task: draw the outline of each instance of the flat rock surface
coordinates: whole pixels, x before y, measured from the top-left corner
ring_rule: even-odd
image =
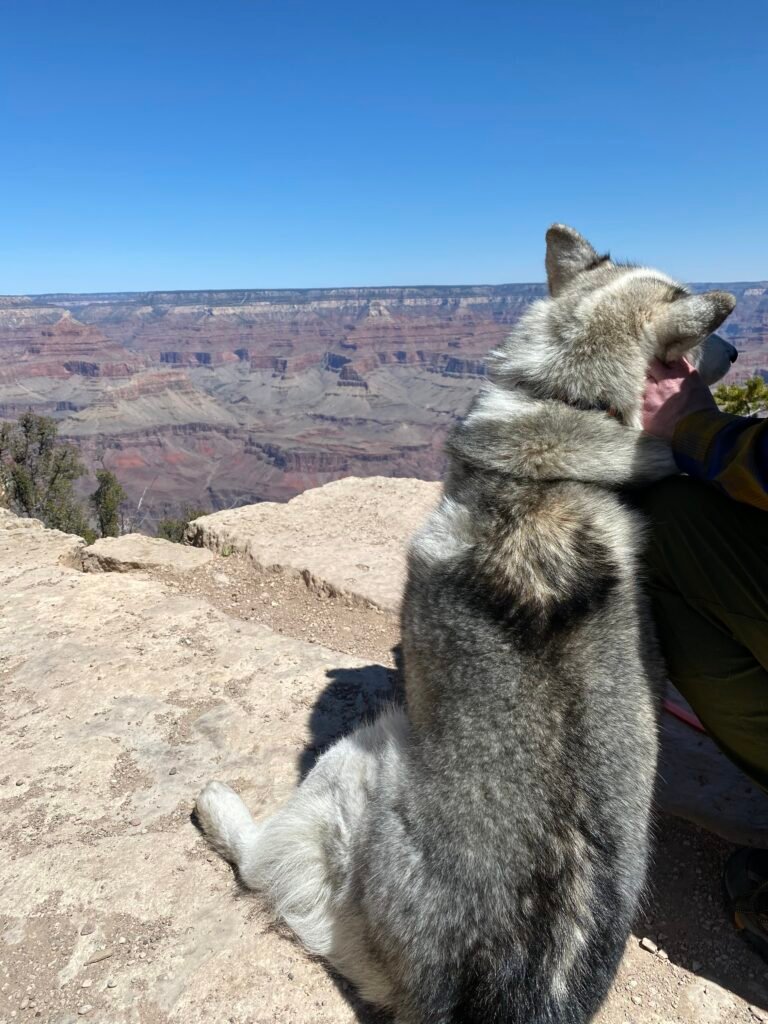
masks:
[[[209,851],[189,819],[194,796],[210,777],[235,784],[258,815],[283,802],[313,758],[317,736],[346,730],[392,694],[388,670],[274,633],[265,626],[228,617],[205,602],[178,594],[159,581],[127,575],[84,574],[66,563],[81,541],[3,516],[0,522],[0,724],[3,736],[3,764],[0,773],[0,947],[0,1020],[9,1021],[18,1014],[58,1024],[82,1018],[117,1024],[132,1022],[340,1022],[354,1020],[354,1012],[323,969],[272,930],[253,898],[236,899],[230,869]]]
[[[189,526],[188,535],[192,542],[222,552],[246,552],[258,566],[301,574],[311,588],[387,609],[398,608],[405,578],[405,553],[408,540],[438,501],[441,484],[415,480],[374,477],[365,479],[347,478],[305,492],[285,504],[265,503],[227,510],[197,519]]]
[[[171,569],[177,572],[192,571],[211,561],[212,555],[209,550],[172,543],[166,540],[133,533],[114,538],[110,537],[100,539],[82,550],[83,569],[87,572],[125,572],[148,569]]]
[[[85,574],[80,570],[82,541],[0,512],[0,727],[4,739],[0,787],[0,1024],[31,1020],[62,1024],[83,1020],[109,1024],[376,1024],[381,1020],[275,928],[254,897],[237,893],[230,869],[207,848],[188,818],[196,793],[211,776],[235,786],[259,818],[282,802],[323,747],[390,699],[397,614],[307,589],[299,578],[264,571],[245,555],[218,557],[190,573],[149,569],[141,574]],[[647,898],[609,997],[594,1024],[746,1024],[767,1013],[768,999],[764,965],[735,934],[719,902],[719,875],[731,848],[717,836],[660,814]]]

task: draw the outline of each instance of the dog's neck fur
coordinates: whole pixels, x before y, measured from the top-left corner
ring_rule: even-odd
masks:
[[[592,411],[605,413],[622,421],[622,415],[616,406],[599,400],[589,400],[585,398],[572,398],[566,395],[558,396],[556,400],[551,396],[542,396],[530,382],[519,379],[513,388],[507,387],[508,391],[514,390],[523,393],[533,401],[558,401],[572,408],[582,411]],[[496,386],[505,387],[497,384]]]

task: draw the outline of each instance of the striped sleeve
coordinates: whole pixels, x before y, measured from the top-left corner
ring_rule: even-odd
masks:
[[[687,474],[713,483],[735,500],[768,510],[768,420],[736,416],[712,410],[693,413],[682,419],[675,429],[672,445],[678,467]]]

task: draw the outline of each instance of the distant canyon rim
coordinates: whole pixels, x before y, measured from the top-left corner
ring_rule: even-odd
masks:
[[[77,446],[91,475],[102,465],[116,473],[127,493],[132,525],[150,533],[160,518],[189,506],[210,511],[262,501],[284,501],[307,489],[344,476],[391,476],[438,480],[443,470],[442,444],[449,427],[464,411],[484,378],[486,355],[506,336],[527,305],[546,292],[543,283],[506,285],[75,294],[0,297],[0,418],[13,419],[28,409],[55,418],[61,437]],[[741,352],[727,380],[737,382],[757,374],[768,378],[768,282],[697,284],[694,289],[725,288],[738,296],[738,306],[721,331]]]

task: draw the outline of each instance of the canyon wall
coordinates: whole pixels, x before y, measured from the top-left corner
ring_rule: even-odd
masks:
[[[545,293],[542,284],[488,286],[298,290],[125,293],[0,297],[0,418],[14,418],[27,408],[56,418],[61,435],[77,445],[91,471],[102,464],[117,473],[127,492],[135,524],[149,530],[159,517],[189,504],[209,511],[264,500],[282,500],[339,477],[381,475],[438,479],[442,470],[442,443],[449,426],[463,413],[484,376],[486,354],[501,341],[529,303]],[[768,283],[721,284],[736,293],[740,303],[722,332],[742,351],[730,380],[768,371]]]

